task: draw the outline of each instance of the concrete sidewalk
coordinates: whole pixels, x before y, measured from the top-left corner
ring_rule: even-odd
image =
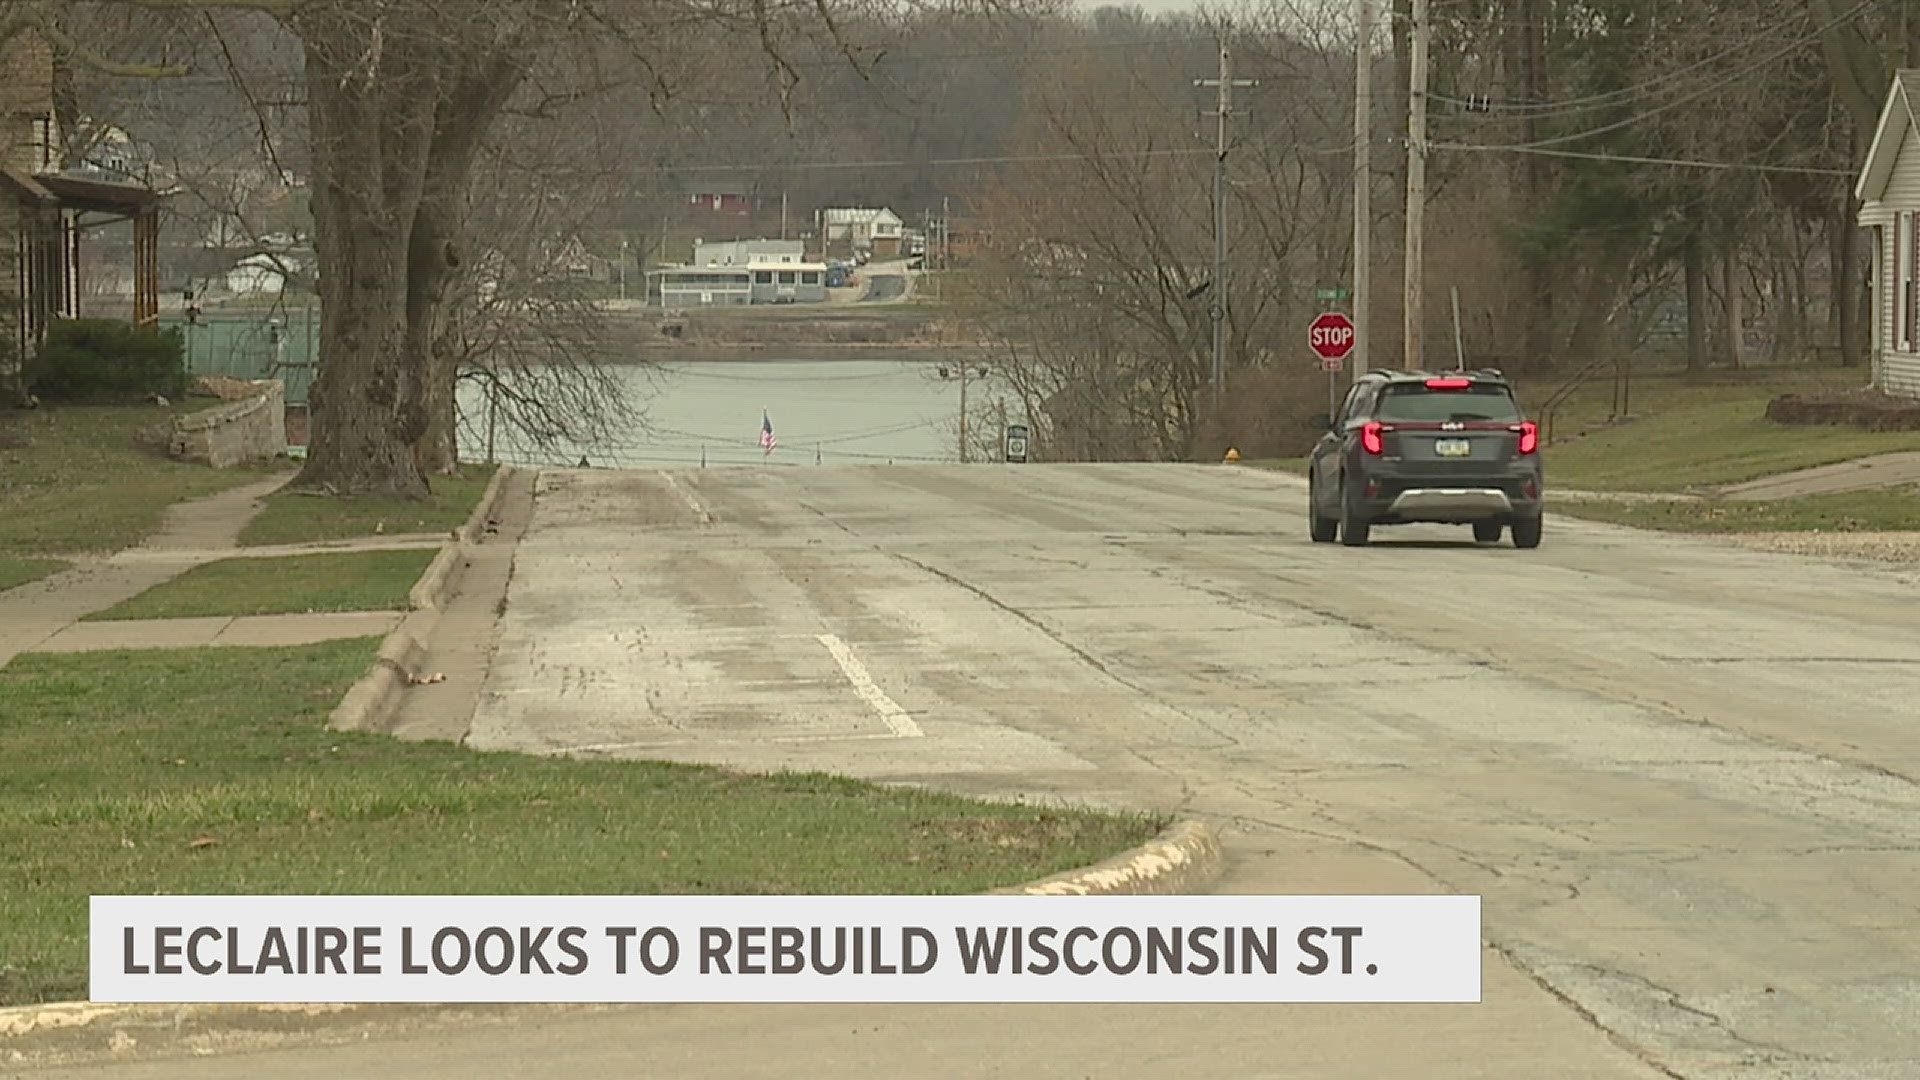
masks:
[[[141,648],[178,648],[208,646],[292,646],[350,637],[386,636],[404,619],[404,612],[395,611],[308,613],[234,617],[223,616],[71,623],[55,633],[30,651],[45,652],[70,652]]]
[[[1886,488],[1920,484],[1920,451],[1877,455],[1768,477],[1723,487],[1718,492],[1725,497],[1744,500],[1766,500]]]
[[[83,618],[117,605],[196,566],[217,560],[374,550],[428,550],[448,542],[444,536],[412,534],[316,543],[241,548],[238,534],[264,507],[264,499],[290,480],[292,473],[283,473],[218,494],[169,506],[161,528],[143,544],[103,558],[84,559],[60,573],[0,593],[0,668],[24,651],[70,652],[100,649],[296,645],[348,637],[386,635],[405,615],[397,611],[87,622]]]

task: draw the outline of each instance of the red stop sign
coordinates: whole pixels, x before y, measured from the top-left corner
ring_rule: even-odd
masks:
[[[1343,360],[1354,348],[1356,337],[1355,326],[1346,315],[1334,312],[1320,314],[1309,326],[1309,345],[1324,360]]]

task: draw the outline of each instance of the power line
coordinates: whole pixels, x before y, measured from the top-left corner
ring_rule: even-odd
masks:
[[[1482,148],[1491,149],[1528,150],[1549,147],[1590,138],[1624,128],[1688,104],[1733,83],[1759,69],[1775,62],[1797,49],[1820,39],[1830,30],[1857,17],[1873,7],[1890,2],[1890,0],[1864,0],[1840,16],[1827,22],[1814,32],[1764,56],[1718,81],[1627,118],[1584,131],[1516,144],[1487,144]]]
[[[1575,98],[1544,102],[1494,101],[1484,97],[1463,99],[1436,92],[1429,95],[1432,100],[1476,110],[1512,113],[1520,117],[1541,118],[1590,111],[1634,98],[1739,54],[1750,53],[1758,42],[1752,37],[1745,37],[1722,51],[1673,71],[1659,75],[1632,86]],[[1776,24],[1757,36],[1762,39],[1787,28]]]
[[[1746,171],[1848,177],[1857,175],[1852,170],[1797,166],[1671,158],[1559,150],[1537,147],[1488,144],[1432,143],[1430,148],[1443,150],[1509,152],[1544,156],[1624,163],[1739,171]]]
[[[736,172],[773,173],[818,169],[862,169],[940,167],[1082,161],[1087,157],[1082,154],[1035,154],[1031,155],[1002,155],[971,157],[881,160],[856,162],[825,161],[776,165],[716,165],[661,167],[644,170],[635,170],[635,174],[655,174],[668,175],[692,172]],[[1213,156],[1216,150],[1208,148],[1173,148],[1150,150],[1115,151],[1101,156],[1116,158],[1146,158],[1168,156]]]

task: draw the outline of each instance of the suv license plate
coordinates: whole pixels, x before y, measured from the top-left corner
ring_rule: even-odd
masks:
[[[1466,457],[1471,455],[1471,442],[1466,439],[1441,439],[1436,441],[1435,448],[1437,455],[1441,457]]]

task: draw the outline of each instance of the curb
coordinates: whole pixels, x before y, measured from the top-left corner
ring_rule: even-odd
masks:
[[[409,608],[415,611],[440,608],[450,591],[455,575],[455,565],[462,556],[466,545],[481,542],[487,523],[497,511],[507,480],[515,470],[510,466],[499,466],[466,521],[452,533],[451,541],[443,544],[439,552],[409,592]]]
[[[470,542],[477,542],[483,537],[486,523],[496,512],[507,478],[517,470],[512,465],[497,465],[488,486],[460,531],[460,538]]]
[[[418,666],[425,658],[425,648],[406,624],[414,620],[410,617],[385,638],[369,671],[355,682],[329,716],[328,727],[334,730],[372,731],[378,729],[397,707],[400,698]]]
[[[454,563],[463,555],[464,541],[443,544],[422,575],[411,588],[408,595],[409,609],[414,611],[439,608],[450,590]]]
[[[146,1042],[149,1048],[197,1056],[218,1052],[332,1044],[372,1037],[377,1025],[386,1034],[382,1020],[428,1025],[451,1018],[497,1016],[505,1008],[581,1009],[599,1006],[387,1005],[365,1004],[213,1004],[177,1005],[65,1002],[0,1009],[0,1040],[12,1041],[35,1035],[64,1045],[34,1050],[0,1049],[0,1068],[10,1064],[43,1067],[129,1054]],[[1216,879],[1224,866],[1223,850],[1213,829],[1198,821],[1182,821],[1142,845],[1097,864],[1016,886],[993,890],[983,895],[1057,895],[1061,896],[1174,895],[1195,892]],[[331,1029],[323,1034],[308,1030],[325,1017]]]
[[[427,654],[423,643],[431,623],[451,589],[469,544],[478,542],[501,499],[507,478],[515,471],[511,466],[499,466],[465,523],[444,544],[408,594],[409,613],[384,641],[374,662],[330,714],[328,725],[333,730],[382,731],[396,710],[407,686]]]
[[[1106,896],[1111,895],[1177,895],[1195,892],[1216,880],[1224,867],[1224,853],[1217,836],[1209,826],[1196,820],[1176,823],[1145,844],[1094,865],[1017,886],[994,890],[990,895]]]

